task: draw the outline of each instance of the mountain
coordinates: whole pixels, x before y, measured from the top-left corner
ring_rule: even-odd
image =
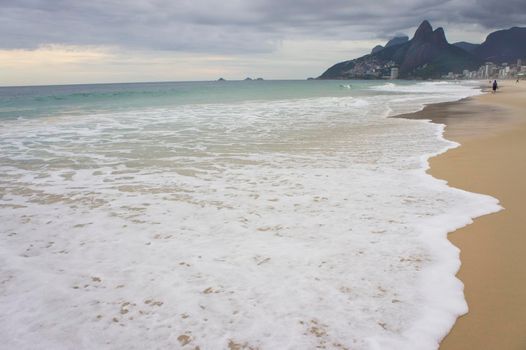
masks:
[[[393,60],[400,64],[400,75],[419,76],[425,78],[434,77],[438,77],[449,72],[460,72],[464,69],[477,69],[480,63],[474,56],[448,43],[445,36],[444,30],[440,27],[433,31],[429,22],[425,21],[419,27],[411,41],[401,46],[393,55]]]
[[[489,34],[484,42],[479,46],[473,50],[473,54],[483,61],[490,61],[494,63],[501,63],[506,62],[510,63],[514,62],[518,59],[522,59],[526,58],[526,27],[514,27],[506,30],[500,30]]]
[[[387,47],[388,47],[405,43],[410,39],[406,36],[397,36],[388,41],[385,46],[378,45],[373,48],[371,52],[371,54],[373,54],[377,53]]]
[[[453,43],[453,45],[462,49],[468,52],[472,53],[476,48],[480,46],[480,44],[475,44],[463,41],[461,42]]]
[[[384,49],[384,47],[380,45],[375,46],[372,50],[371,53],[372,54],[374,54]]]
[[[418,28],[411,40],[390,45],[379,51],[353,60],[341,62],[331,67],[321,75],[318,79],[358,79],[379,78],[390,74],[391,67],[398,66],[400,78],[438,78],[449,72],[459,73],[464,69],[475,70],[481,65],[481,60],[460,48],[448,43],[443,28],[433,29],[428,21],[423,21]]]
[[[405,36],[398,36],[388,41],[388,43],[384,46],[387,47],[388,47],[396,45],[403,44],[409,41],[409,37]]]

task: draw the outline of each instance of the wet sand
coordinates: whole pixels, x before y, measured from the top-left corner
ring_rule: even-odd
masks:
[[[526,210],[526,121],[526,80],[517,84],[513,81],[506,81],[495,95],[491,93],[457,102],[433,105],[409,117],[430,119],[438,123],[446,124],[445,138],[461,143],[460,147],[432,159],[430,173],[435,177],[447,180],[451,186],[474,192],[483,193],[498,198],[505,210],[476,219],[474,223],[449,235],[450,242],[460,248],[462,265],[457,277],[465,284],[465,294],[469,307],[469,312],[458,319],[449,335],[443,340],[440,349],[447,350],[493,349],[526,350]]]

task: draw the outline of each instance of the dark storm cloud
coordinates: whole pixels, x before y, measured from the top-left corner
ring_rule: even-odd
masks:
[[[330,38],[347,40],[380,38],[387,39],[395,33],[407,32],[424,19],[444,24],[447,28],[475,24],[487,29],[505,28],[526,23],[526,8],[521,0],[503,0],[499,2],[486,0],[453,0],[438,2],[434,0],[363,1],[349,0],[225,0],[221,1],[203,0],[129,0],[125,1],[109,0],[0,0],[0,48],[33,48],[43,44],[98,45],[107,45],[130,48],[219,53],[267,52],[272,50],[284,39],[323,39]]]

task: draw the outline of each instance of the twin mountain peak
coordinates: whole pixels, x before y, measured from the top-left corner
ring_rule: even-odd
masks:
[[[463,42],[449,44],[446,38],[444,30],[440,27],[434,30],[429,22],[425,20],[420,25],[411,40],[406,36],[395,37],[384,46],[377,45],[369,55],[335,64],[322,74],[318,79],[373,79],[388,75],[392,67],[398,67],[400,78],[424,79],[439,78],[448,72],[461,73],[464,69],[475,70],[486,61],[491,61],[495,63],[514,62],[518,59],[526,58],[526,28],[520,28],[516,27],[491,33],[487,38],[485,42],[479,45]]]

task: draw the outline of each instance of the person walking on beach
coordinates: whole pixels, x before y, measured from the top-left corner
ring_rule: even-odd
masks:
[[[497,81],[495,80],[494,79],[492,86],[493,93],[495,93],[498,87]]]

